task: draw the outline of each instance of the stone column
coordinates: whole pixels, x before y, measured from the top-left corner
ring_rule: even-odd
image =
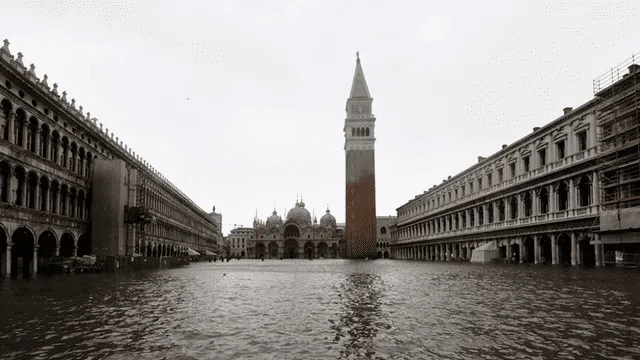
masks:
[[[463,258],[462,243],[458,243],[458,259],[461,260]]]
[[[524,263],[525,260],[527,256],[526,249],[523,236],[522,238],[521,236],[517,241],[518,242],[520,258],[519,261],[521,264]]]
[[[58,244],[55,248],[55,256],[60,256],[60,247]]]
[[[532,198],[532,216],[536,216],[539,215],[540,211],[540,205],[539,207],[540,199],[539,195],[535,190],[531,190]]]
[[[552,258],[552,265],[557,265],[558,263],[558,249],[556,236],[555,234],[551,234],[551,238]]]
[[[553,189],[553,184],[550,184],[549,187],[549,209],[548,213],[552,213],[556,211],[556,198],[557,194]]]
[[[32,263],[32,272],[34,275],[37,274],[38,266],[38,245],[35,245],[33,251],[33,259],[31,265]]]
[[[604,265],[603,256],[604,258],[603,250],[603,246],[600,242],[600,235],[598,234],[594,234],[595,257],[596,267],[600,267],[604,266]]]
[[[7,118],[8,134],[8,142],[14,144],[15,144],[15,114],[12,112],[10,112]]]
[[[25,118],[25,120],[22,125],[23,129],[22,136],[22,143],[24,144],[21,146],[27,150],[28,129],[29,131],[28,122]]]
[[[64,155],[65,149],[62,144],[62,140],[60,139],[57,144],[58,149],[57,152],[57,158],[53,160],[57,163],[55,164],[57,164],[61,166],[65,166],[64,163]]]
[[[77,245],[75,245],[73,249],[73,256],[76,257],[77,257]]]
[[[534,263],[536,264],[540,264],[541,256],[540,242],[540,238],[538,235],[534,235]]]
[[[569,194],[568,209],[573,209],[577,206],[575,206],[576,202],[576,194],[574,182],[573,178],[572,176],[569,180]]]
[[[34,141],[34,150],[35,154],[39,156],[40,154],[40,129],[38,126],[35,130]]]
[[[474,207],[472,211],[473,211],[474,215],[474,226],[477,226],[478,224],[478,214],[479,212],[477,207]]]
[[[576,236],[575,232],[571,232],[570,234],[571,240],[571,265],[574,266],[578,265],[578,253]]]
[[[506,255],[508,263],[511,259],[512,255],[511,243],[510,245],[511,240],[509,239],[504,240],[504,241],[506,244]]]
[[[4,262],[5,268],[0,271],[0,273],[4,273],[5,276],[9,276],[11,273],[11,269],[12,249],[12,243],[8,243],[4,253],[5,258]],[[7,240],[10,241],[10,239]]]
[[[47,144],[47,151],[46,149],[47,154],[47,158],[50,159],[52,158],[52,137],[51,135],[47,135],[47,141],[46,146]]]

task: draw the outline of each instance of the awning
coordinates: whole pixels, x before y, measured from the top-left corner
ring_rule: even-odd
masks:
[[[188,248],[188,252],[189,256],[197,256],[201,254],[199,253],[194,250],[190,248]]]
[[[219,255],[208,250],[205,250],[205,255],[212,256],[216,256]]]

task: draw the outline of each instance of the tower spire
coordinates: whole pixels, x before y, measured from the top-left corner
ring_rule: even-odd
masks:
[[[350,98],[360,98],[369,99],[371,98],[368,87],[362,67],[358,51],[356,54],[357,58],[356,61],[356,65],[350,94]]]

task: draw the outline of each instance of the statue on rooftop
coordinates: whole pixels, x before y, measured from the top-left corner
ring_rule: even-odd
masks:
[[[43,75],[43,79],[41,83],[43,86],[48,88],[48,76],[49,75],[45,74]]]
[[[9,55],[11,54],[9,48],[10,43],[8,39],[4,39],[3,42],[4,44],[0,50],[1,50],[9,54]]]
[[[17,55],[16,62],[17,63],[22,66],[24,66],[22,59],[23,57],[23,55],[20,51]]]
[[[56,82],[55,84],[54,82],[53,87],[52,93],[57,96],[58,94],[59,96],[58,92],[57,87],[58,89],[58,86]]]
[[[62,98],[61,100],[66,103],[67,101],[66,95],[67,95],[66,91],[63,91],[62,94]]]

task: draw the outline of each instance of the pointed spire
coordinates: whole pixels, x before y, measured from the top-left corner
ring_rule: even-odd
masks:
[[[357,56],[355,72],[354,75],[350,94],[350,98],[364,98],[369,99],[371,98],[368,87],[363,70],[361,64],[359,56],[359,52],[357,52],[356,55]]]

